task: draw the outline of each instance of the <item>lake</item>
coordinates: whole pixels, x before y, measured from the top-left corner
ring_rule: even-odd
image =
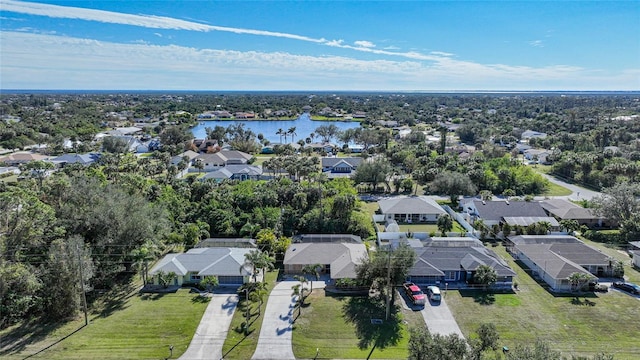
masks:
[[[244,124],[245,128],[253,131],[256,135],[261,134],[272,143],[277,143],[284,142],[284,138],[276,134],[279,129],[287,130],[292,127],[296,127],[294,141],[296,142],[301,139],[305,139],[319,127],[323,125],[327,125],[334,124],[340,131],[352,128],[358,128],[361,124],[357,122],[325,121],[313,121],[306,112],[294,120],[285,120],[281,121],[269,120],[212,120],[200,121],[197,126],[192,128],[192,132],[195,138],[206,138],[206,127],[212,128],[219,126],[227,127],[236,124]],[[288,134],[286,142],[290,142],[290,137]]]

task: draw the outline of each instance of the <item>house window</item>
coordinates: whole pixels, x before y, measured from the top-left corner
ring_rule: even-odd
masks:
[[[191,281],[199,281],[201,280],[201,276],[199,275],[192,274],[190,277]]]
[[[445,280],[456,280],[456,271],[446,271],[445,274]]]

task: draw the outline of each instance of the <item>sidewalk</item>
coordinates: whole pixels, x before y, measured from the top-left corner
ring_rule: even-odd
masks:
[[[222,359],[222,348],[225,341],[232,318],[238,302],[238,296],[234,293],[223,293],[213,294],[194,336],[189,345],[186,351],[179,359],[183,360]]]

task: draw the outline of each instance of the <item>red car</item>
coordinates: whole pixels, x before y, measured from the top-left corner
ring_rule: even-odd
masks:
[[[426,303],[426,296],[418,286],[411,282],[408,282],[403,284],[403,286],[407,295],[412,302],[416,305],[425,305]]]

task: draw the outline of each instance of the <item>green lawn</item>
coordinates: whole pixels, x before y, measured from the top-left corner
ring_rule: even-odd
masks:
[[[255,315],[252,319],[252,323],[249,330],[249,334],[245,337],[242,325],[244,318],[245,301],[242,298],[233,316],[229,331],[223,347],[223,355],[224,359],[236,359],[243,360],[250,359],[254,353],[256,348],[261,327],[263,320],[263,315],[267,302],[267,297],[265,296],[264,302],[260,316]],[[278,271],[266,272],[265,279],[268,284],[267,293],[270,293],[277,281]],[[254,305],[251,309],[251,314],[257,314],[257,309]]]
[[[564,196],[571,195],[572,191],[564,187],[554,183],[549,182],[549,185],[547,191],[546,191],[541,195],[546,196]]]
[[[22,359],[29,357],[36,359],[157,359],[169,357],[169,345],[174,345],[173,356],[178,357],[187,349],[208,303],[185,289],[181,289],[175,294],[139,294],[132,286],[101,309],[89,315],[90,324],[85,327],[83,318],[70,322],[58,327],[43,328],[47,333],[25,330],[27,326],[13,328],[11,332],[4,332],[0,335],[5,338],[2,342],[9,341],[13,337],[18,340],[16,349],[23,349],[16,353],[7,352],[0,353],[2,359]],[[36,323],[29,326],[36,329]]]
[[[477,291],[449,291],[445,298],[463,332],[467,335],[475,331],[480,323],[491,322],[495,324],[500,334],[500,344],[511,347],[517,344],[531,344],[538,338],[548,341],[554,349],[561,351],[567,356],[574,355],[592,355],[598,352],[614,353],[616,359],[636,359],[640,357],[640,347],[637,342],[640,337],[640,304],[637,299],[616,291],[605,293],[588,294],[587,297],[555,296],[544,289],[519,266],[513,260],[506,252],[502,246],[492,248],[506,260],[517,273],[516,279],[520,290],[515,294],[496,294],[486,295]]]
[[[378,325],[371,324],[371,319],[384,319],[385,309],[383,304],[375,302],[367,297],[350,297],[328,296],[322,290],[313,292],[308,299],[308,306],[302,309],[302,315],[298,317],[294,325],[293,336],[293,351],[297,358],[314,358],[318,349],[320,358],[367,359],[406,359],[408,355],[407,349],[409,336],[408,331],[408,326],[425,326],[420,313],[401,310],[398,302],[395,308],[398,312],[395,321],[391,321]]]

